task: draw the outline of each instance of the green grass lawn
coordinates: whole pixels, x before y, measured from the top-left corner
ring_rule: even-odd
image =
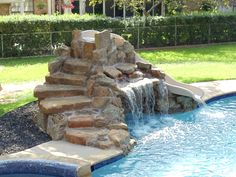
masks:
[[[17,83],[17,84],[26,82],[37,81],[43,81],[45,77],[45,76],[48,72],[47,67],[48,66],[48,62],[52,61],[55,57],[37,57],[35,58],[29,58],[7,59],[0,59],[0,83],[2,84]],[[0,116],[18,107],[35,100],[33,96],[32,90],[28,90],[15,94],[6,96],[5,98],[0,97],[0,99],[5,100],[11,100],[13,101],[0,102]]]
[[[206,81],[221,80],[236,79],[236,44],[223,44],[225,45],[206,46],[202,47],[188,48],[184,48],[165,50],[141,51],[139,53],[141,57],[152,63],[163,70],[168,74],[177,80],[183,82],[188,83]]]
[[[7,100],[11,100],[11,101],[4,103],[0,104],[0,117],[6,113],[17,108],[35,100],[37,99],[33,97],[33,91],[31,90],[27,90],[25,91],[24,91],[20,93],[8,96],[3,99]]]
[[[3,83],[18,83],[23,82],[34,81],[43,80],[48,71],[47,70],[48,62],[52,60],[52,59],[56,57],[38,57],[34,58],[29,58],[9,59],[0,59],[0,82]]]

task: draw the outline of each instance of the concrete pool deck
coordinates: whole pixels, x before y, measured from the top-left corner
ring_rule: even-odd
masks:
[[[79,176],[87,177],[91,176],[91,167],[100,164],[100,166],[105,165],[104,161],[118,157],[122,155],[122,151],[117,149],[102,150],[97,148],[72,144],[65,141],[51,141],[17,153],[1,156],[0,155],[0,160],[17,160],[24,159],[28,160],[35,159],[46,160],[50,160],[69,163],[78,165],[78,169],[77,172]],[[236,93],[236,80],[226,80],[222,81],[217,81],[196,83],[190,84],[195,86],[200,87],[204,92],[203,100],[206,101],[212,98],[226,94],[232,93]],[[116,160],[111,160],[114,161]]]
[[[206,101],[212,98],[223,95],[232,93],[236,93],[236,80],[221,80],[223,81],[218,81],[204,82],[194,83],[190,85],[192,85],[200,88],[204,91],[204,95],[202,99],[205,101]]]

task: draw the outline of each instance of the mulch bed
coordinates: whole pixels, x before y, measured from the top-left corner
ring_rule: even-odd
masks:
[[[37,106],[37,102],[33,102],[28,104],[10,112],[0,117],[0,155],[2,155],[21,151],[32,147],[37,145],[51,140],[51,138],[45,133],[39,129],[33,121],[32,119],[35,115],[35,111],[38,109]]]

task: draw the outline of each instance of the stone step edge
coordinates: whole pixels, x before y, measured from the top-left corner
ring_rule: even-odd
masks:
[[[87,94],[86,93],[86,87],[79,86],[73,85],[54,84],[45,84],[43,85],[38,85],[34,90],[34,97],[40,98],[41,99],[45,98],[60,97],[80,96]],[[51,86],[55,87],[55,89],[47,89],[46,87],[50,87]],[[45,90],[44,88],[42,89],[39,87],[43,87],[45,86]],[[66,87],[61,89],[60,87]]]
[[[92,104],[92,99],[88,98],[90,97],[82,96],[74,96],[70,97],[63,97],[63,100],[61,97],[57,97],[47,98],[39,102],[39,107],[42,112],[46,114],[50,114],[61,113],[68,111],[70,111],[80,109],[87,107],[90,108]],[[66,100],[68,100],[68,101],[66,104]],[[58,105],[57,103],[58,101]],[[79,100],[76,100],[77,99]]]

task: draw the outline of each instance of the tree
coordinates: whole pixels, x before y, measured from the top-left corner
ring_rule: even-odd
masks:
[[[129,8],[135,12],[137,12],[141,10],[144,13],[142,14],[146,16],[150,15],[151,11],[156,7],[161,4],[164,3],[165,0],[153,0],[154,2],[151,8],[147,9],[146,8],[147,3],[152,2],[152,0],[115,0],[117,6],[118,5],[119,7],[123,7],[124,5],[128,8]],[[98,3],[102,3],[104,1],[102,0],[88,0],[90,1],[90,5],[94,6],[95,5]]]
[[[188,1],[186,0],[185,5],[186,3],[186,10],[191,12],[192,11],[217,11],[220,6],[228,6],[230,2],[230,0],[188,0]]]
[[[198,4],[199,8],[195,10],[199,11],[202,10],[204,4],[210,6],[215,11],[218,7],[223,5],[226,6],[229,4],[230,0],[115,0],[117,6],[123,7],[124,5],[128,8],[129,8],[135,12],[142,11],[144,16],[149,16],[153,9],[154,9],[158,6],[161,5],[161,16],[165,16],[166,6],[167,8],[168,13],[173,14],[177,12],[183,12],[184,10],[189,8],[188,6],[192,4],[195,7],[193,4]],[[102,0],[88,0],[90,1],[90,5],[96,5],[97,3],[101,3],[104,1]],[[148,9],[146,8],[148,3],[151,3],[149,2],[153,2],[151,7]],[[205,6],[205,8],[210,8],[206,6]]]

